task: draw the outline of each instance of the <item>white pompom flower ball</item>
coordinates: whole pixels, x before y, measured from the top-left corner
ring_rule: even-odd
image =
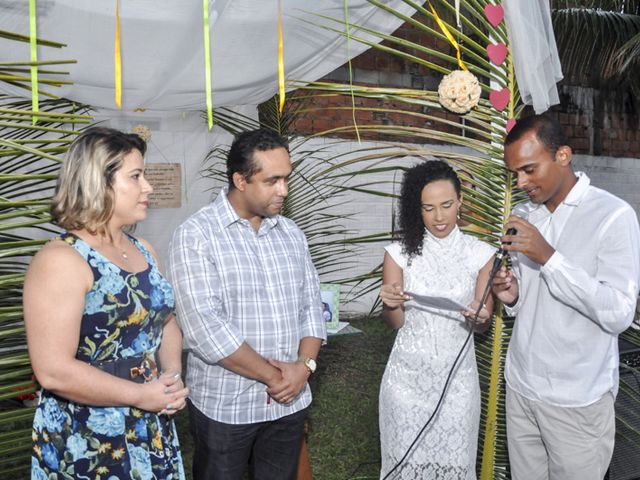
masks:
[[[461,114],[465,114],[478,105],[481,89],[477,77],[468,71],[459,70],[455,70],[443,77],[439,85],[438,91],[440,104],[447,109],[453,112]]]
[[[151,138],[151,133],[150,129],[146,126],[141,124],[134,126],[131,131],[132,134],[135,134],[139,136],[145,143],[149,143],[149,142]]]

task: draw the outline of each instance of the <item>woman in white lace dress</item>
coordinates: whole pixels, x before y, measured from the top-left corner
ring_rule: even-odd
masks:
[[[383,316],[390,325],[399,330],[382,380],[379,403],[382,464],[380,478],[399,479],[433,479],[472,480],[476,478],[475,465],[480,409],[480,391],[472,338],[469,343],[452,378],[440,410],[404,459],[400,462],[435,409],[452,366],[471,328],[487,328],[491,315],[494,300],[489,296],[473,326],[473,317],[486,286],[493,259],[494,248],[458,230],[457,220],[462,200],[460,181],[452,168],[442,161],[428,161],[412,168],[405,173],[401,191],[399,223],[403,234],[400,242],[388,246],[384,257],[383,280],[380,296],[383,302]],[[409,296],[410,294],[446,297],[469,307],[461,312],[434,309],[420,304]]]

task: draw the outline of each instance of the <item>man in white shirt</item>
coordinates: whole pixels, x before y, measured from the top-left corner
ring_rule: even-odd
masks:
[[[513,272],[503,268],[493,281],[493,291],[516,318],[507,355],[505,374],[507,385],[507,429],[512,478],[516,480],[601,480],[606,473],[613,450],[615,431],[614,399],[617,393],[619,356],[617,338],[632,322],[640,283],[640,233],[636,213],[626,202],[603,190],[593,187],[585,173],[573,172],[571,149],[560,125],[551,116],[539,115],[521,119],[506,137],[504,158],[507,168],[516,175],[518,188],[527,191],[530,201],[508,219],[505,228],[516,228],[517,234],[503,236],[504,248],[512,252]]]

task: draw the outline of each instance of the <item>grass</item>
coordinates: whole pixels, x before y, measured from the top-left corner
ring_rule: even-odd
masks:
[[[396,334],[379,319],[352,320],[351,325],[362,330],[363,334],[331,337],[327,345],[320,350],[318,369],[310,381],[314,398],[309,414],[309,428],[308,443],[311,462],[315,479],[324,480],[379,478],[380,456],[378,422],[378,395],[381,378]]]
[[[362,330],[363,334],[336,336],[330,337],[328,343],[320,351],[317,370],[310,381],[314,399],[309,411],[308,447],[314,480],[362,480],[379,478],[380,459],[378,421],[378,394],[380,382],[396,333],[384,324],[380,318],[350,320],[352,326]],[[176,420],[188,479],[191,479],[191,461],[193,446],[188,428],[188,416],[185,410],[178,414]]]

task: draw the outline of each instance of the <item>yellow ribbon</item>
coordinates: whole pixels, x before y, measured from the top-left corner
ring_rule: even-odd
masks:
[[[437,13],[430,1],[428,0],[429,6],[436,21],[438,25],[443,33],[447,38],[451,44],[456,50],[458,64],[462,70],[468,71],[468,69],[462,60],[461,55],[460,46],[444,23],[440,18]]]
[[[213,126],[212,97],[211,89],[212,87],[211,70],[210,34],[209,21],[208,0],[203,0],[203,15],[204,37],[205,72],[206,103],[208,128],[211,130]]]
[[[122,109],[122,70],[121,47],[120,28],[119,5],[119,0],[116,0],[115,18],[116,20],[115,39],[114,48],[114,60],[115,102],[119,109]]]
[[[356,119],[356,114],[355,99],[353,87],[353,83],[352,66],[350,54],[350,32],[348,10],[348,0],[344,0],[344,5],[345,26],[346,30],[347,52],[348,61],[349,81],[352,105],[352,118],[357,140],[360,145],[361,141],[359,131]]]
[[[278,0],[278,72],[279,94],[279,111],[282,112],[284,107],[285,101],[285,85],[284,62],[283,43],[282,20],[282,9],[281,0]]]
[[[31,78],[32,106],[32,112],[39,112],[38,78],[37,53],[37,40],[36,17],[36,0],[30,0],[29,4],[30,26],[30,60],[31,64],[30,68]],[[37,115],[32,115],[32,124],[35,125],[38,120]]]

